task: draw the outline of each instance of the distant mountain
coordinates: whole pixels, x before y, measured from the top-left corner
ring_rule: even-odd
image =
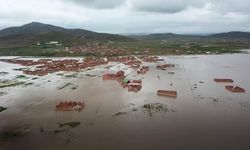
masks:
[[[197,37],[199,36],[191,35],[185,35],[170,33],[156,33],[156,34],[140,35],[131,35],[131,37],[140,39],[155,40],[160,40],[169,39],[173,39],[188,38]]]
[[[210,35],[210,37],[223,38],[240,39],[238,38],[243,39],[250,39],[250,33],[248,32],[233,31],[232,32],[222,33],[221,33]]]
[[[200,38],[209,39],[243,39],[249,39],[250,41],[250,33],[248,32],[240,32],[232,31],[234,32],[222,33],[206,35],[185,35],[181,34],[167,33],[151,34],[145,35],[131,35],[130,37],[136,38],[139,39],[156,40],[173,39],[196,39]]]
[[[72,44],[79,44],[83,42],[90,41],[124,41],[133,40],[133,39],[128,37],[115,34],[98,33],[96,32],[80,29],[67,29],[47,24],[40,23],[36,22],[32,22],[32,23],[17,27],[12,27],[1,30],[0,31],[0,47],[4,47],[21,46],[33,44],[40,42],[57,41],[62,42],[62,43],[71,45]]]

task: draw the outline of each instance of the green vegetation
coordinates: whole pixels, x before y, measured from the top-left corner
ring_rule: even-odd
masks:
[[[167,55],[173,54],[177,55],[188,54],[208,54],[212,53],[216,54],[227,53],[236,53],[241,52],[238,50],[245,49],[250,49],[250,43],[245,41],[220,40],[210,39],[191,39],[187,40],[147,40],[127,41],[121,42],[123,41],[109,42],[99,42],[103,45],[112,48],[120,48],[125,49],[127,53],[122,55],[140,54],[157,55]],[[68,56],[72,57],[81,56],[95,56],[97,57],[104,55],[100,52],[92,53],[94,52],[75,52],[73,53],[66,51],[64,47],[32,47],[28,47],[6,48],[0,48],[0,56],[36,56],[55,57],[59,57]],[[103,54],[107,56],[109,54]],[[116,56],[116,54],[113,55]]]
[[[144,111],[148,113],[150,117],[152,117],[154,113],[161,112],[169,112],[169,110],[167,106],[167,105],[159,103],[152,103],[150,104],[145,104],[141,106],[141,110]]]
[[[1,91],[0,94],[0,96],[6,95],[8,93]]]
[[[241,51],[239,50],[245,49],[249,49],[250,47],[250,43],[243,41],[230,41],[207,39],[191,39],[189,40],[141,40],[133,42],[120,42],[106,43],[107,46],[118,48],[118,47],[126,49],[128,52],[128,54],[139,54],[160,55],[169,55],[173,54],[177,55],[188,54],[202,54],[213,53],[217,54],[224,53],[237,53]]]
[[[0,80],[0,88],[12,87],[21,85],[25,84],[25,82],[21,82],[6,80]]]
[[[16,78],[19,79],[26,79],[29,78],[24,75],[17,75]]]
[[[7,109],[7,108],[0,106],[0,112],[1,112]]]
[[[73,73],[75,74],[65,75],[66,78],[76,78],[77,77],[77,73]]]
[[[166,105],[159,103],[153,103],[149,104],[145,104],[142,106],[140,107],[144,110],[154,112],[167,112],[168,110],[168,109],[167,105]]]
[[[161,55],[176,54],[174,55],[189,54],[205,54],[236,53],[243,49],[250,49],[250,33],[246,32],[233,32],[207,35],[184,35],[169,33],[144,35],[138,36],[126,36],[111,34],[98,33],[86,30],[78,29],[67,29],[47,24],[38,23],[37,21],[32,23],[15,28],[15,30],[10,29],[6,30],[0,30],[0,41],[0,56],[43,56],[47,57],[78,56],[112,56],[125,55],[138,54]],[[115,48],[121,48],[121,53],[112,51]],[[76,48],[76,51],[66,51],[71,48]],[[84,49],[84,50],[78,48],[80,47]],[[125,54],[123,50],[127,52]]]

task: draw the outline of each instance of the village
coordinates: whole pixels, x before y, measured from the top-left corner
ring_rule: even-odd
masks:
[[[25,126],[16,127],[7,131],[16,136],[10,138],[21,138],[29,135],[42,137],[55,136],[64,136],[68,134],[76,134],[80,139],[82,131],[87,132],[92,129],[98,130],[100,126],[111,126],[126,121],[131,121],[131,125],[127,131],[133,129],[135,123],[149,121],[155,123],[171,123],[171,118],[178,118],[179,115],[185,115],[190,113],[192,119],[193,115],[198,116],[202,113],[216,114],[222,110],[229,111],[237,110],[247,112],[249,104],[244,101],[249,95],[248,91],[249,86],[242,81],[240,76],[238,77],[230,74],[231,69],[226,62],[224,65],[216,66],[212,65],[206,69],[215,71],[209,75],[203,70],[204,66],[198,66],[195,64],[203,64],[204,56],[177,56],[127,55],[129,56],[97,57],[67,57],[63,58],[53,57],[49,57],[45,58],[41,57],[6,57],[0,59],[1,71],[0,76],[4,78],[0,80],[0,95],[2,102],[0,106],[0,113],[8,118],[12,112],[25,112],[24,116],[20,117]],[[31,118],[31,126],[25,118],[27,114]],[[179,122],[186,119],[180,118]],[[88,132],[89,137],[93,132]],[[16,103],[11,104],[15,99]],[[40,119],[44,117],[45,121]]]
[[[35,60],[25,59],[0,59],[0,61],[8,63],[17,64],[27,67],[21,70],[23,74],[34,76],[45,76],[51,73],[54,73],[62,71],[69,72],[74,72],[93,67],[97,67],[101,65],[106,65],[109,63],[114,62],[121,63],[127,66],[135,71],[139,75],[145,75],[150,69],[149,65],[148,67],[145,63],[156,63],[155,69],[159,70],[164,71],[168,70],[172,68],[176,68],[179,64],[165,63],[160,63],[165,61],[157,56],[150,56],[144,55],[142,56],[134,56],[100,57],[89,57],[77,59],[72,59],[68,58],[62,59],[39,59]],[[142,89],[143,85],[142,80],[127,78],[123,70],[117,70],[117,73],[103,73],[102,77],[104,81],[108,80],[112,80],[116,81],[120,84],[122,88],[126,88],[129,92],[138,92]],[[245,89],[234,85],[234,81],[231,79],[215,78],[214,81],[218,83],[226,83],[225,88],[227,90],[234,93],[245,93]],[[177,98],[177,91],[168,89],[158,89],[156,93],[159,96],[163,96],[173,98]],[[65,106],[64,103],[57,106],[58,108],[67,106],[65,101]],[[175,71],[168,71],[168,74],[175,74]],[[158,74],[158,80],[160,80],[160,76]],[[61,109],[64,110],[69,110],[67,109]],[[172,82],[170,85],[172,86]],[[71,102],[69,105],[71,106]]]
[[[83,46],[65,47],[66,52],[73,54],[78,53],[83,53],[92,55],[96,55],[97,54],[101,56],[117,56],[126,55],[127,53],[125,49],[118,47],[119,48],[114,48],[99,44],[100,43],[87,43]]]
[[[145,62],[156,62],[158,63],[165,60],[164,59],[160,59],[156,56],[121,56],[119,57],[110,57],[108,58],[104,57],[98,58],[96,57],[80,59],[64,59],[60,60],[46,59],[31,60],[19,59],[1,59],[0,61],[8,63],[18,64],[23,66],[30,67],[30,68],[22,70],[23,74],[35,76],[45,76],[51,73],[59,72],[60,71],[73,72],[92,67],[96,67],[96,66],[108,64],[110,62],[115,62],[122,63],[128,66],[133,69],[139,74],[144,75],[149,71],[149,66],[141,65]],[[114,74],[103,74],[103,80],[114,80],[120,83],[121,87],[126,88],[130,91],[137,92],[141,90],[142,86],[142,81],[140,80],[127,79],[123,70],[119,70]],[[160,90],[156,93],[160,96],[177,97],[177,91]],[[158,64],[156,68],[162,70],[166,70],[166,68],[175,67],[175,64]]]

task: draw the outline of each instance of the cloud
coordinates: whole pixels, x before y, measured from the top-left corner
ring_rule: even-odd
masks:
[[[86,7],[90,7],[100,9],[110,9],[115,8],[119,6],[125,2],[127,0],[71,0],[72,2],[74,2],[78,4],[80,4]],[[69,0],[66,1],[71,1]]]
[[[239,0],[236,2],[233,0],[151,0],[94,0],[44,0],[40,1],[28,0],[0,0],[0,29],[7,27],[25,24],[34,21],[51,24],[68,28],[80,28],[99,32],[120,33],[146,33],[163,32],[186,33],[201,33],[220,32],[236,30],[246,31],[250,31],[250,9],[247,8],[250,6],[250,1],[246,0]]]
[[[204,4],[202,0],[154,0],[150,1],[142,0],[129,0],[128,2],[132,9],[138,11],[154,12],[165,13],[176,13],[184,10],[188,8],[189,7],[200,7]]]
[[[224,13],[231,12],[248,13],[250,12],[249,5],[250,7],[250,1],[248,0],[236,0],[238,1],[234,0],[208,0],[208,1],[210,4],[212,9],[214,9],[216,11]]]

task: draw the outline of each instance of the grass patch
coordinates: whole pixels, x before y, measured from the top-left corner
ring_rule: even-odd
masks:
[[[29,78],[24,75],[17,75],[16,78],[19,79],[27,79]]]
[[[166,105],[159,103],[152,103],[148,104],[145,104],[140,107],[142,111],[146,112],[150,115],[148,116],[153,116],[153,113],[162,112],[168,112],[169,110],[167,106],[168,105]]]
[[[70,75],[66,75],[63,77],[70,78],[76,78],[77,76],[77,74],[72,74]]]

